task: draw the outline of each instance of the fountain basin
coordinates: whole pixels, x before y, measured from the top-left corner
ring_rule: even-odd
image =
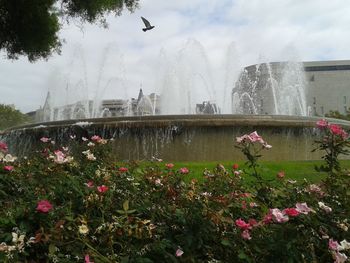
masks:
[[[314,140],[318,138],[319,131],[316,127],[316,123],[320,118],[313,117],[266,115],[224,115],[170,115],[148,116],[118,117],[59,121],[33,124],[17,127],[4,131],[0,135],[0,139],[7,142],[11,151],[18,156],[24,156],[34,149],[41,143],[39,139],[44,136],[55,140],[58,145],[68,146],[70,140],[69,135],[75,135],[79,138],[84,137],[90,138],[93,134],[99,135],[105,138],[114,138],[113,145],[113,154],[120,160],[138,160],[149,159],[153,157],[161,158],[168,161],[214,161],[243,160],[244,156],[236,146],[235,138],[244,134],[256,131],[273,147],[268,150],[264,150],[262,160],[313,160],[321,158],[323,152],[310,152],[315,148]],[[336,119],[328,119],[329,122],[339,124],[346,129],[350,129],[350,122]]]

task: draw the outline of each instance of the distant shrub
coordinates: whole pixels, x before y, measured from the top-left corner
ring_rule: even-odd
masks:
[[[4,130],[4,129],[18,125],[25,123],[29,121],[29,117],[19,111],[8,105],[0,104],[0,130]]]

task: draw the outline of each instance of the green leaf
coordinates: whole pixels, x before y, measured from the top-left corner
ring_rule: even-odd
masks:
[[[242,251],[240,251],[238,255],[239,258],[242,259],[247,259],[247,255]]]
[[[75,219],[71,216],[65,216],[65,219],[68,221],[72,221]]]
[[[221,239],[221,244],[225,246],[229,246],[227,247],[232,246],[231,242],[229,240],[225,239],[223,239],[222,241]]]
[[[135,168],[135,173],[139,174],[143,174],[143,172],[141,168],[137,168],[136,170]]]
[[[49,250],[49,254],[54,255],[56,251],[56,246],[54,244],[50,244],[48,250]]]
[[[116,212],[120,214],[125,214],[127,213],[123,210],[117,210]]]
[[[129,209],[129,200],[127,200],[123,203],[123,207],[124,211],[128,211]]]

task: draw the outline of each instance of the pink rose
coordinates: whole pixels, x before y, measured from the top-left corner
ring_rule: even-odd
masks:
[[[297,203],[296,206],[296,210],[301,213],[304,214],[308,214],[310,212],[314,212],[314,210],[308,207],[306,203],[305,202],[303,203]]]
[[[87,255],[85,255],[84,260],[85,258],[85,263],[95,263],[91,261],[90,262],[90,257],[87,253]]]
[[[281,178],[285,177],[285,172],[283,171],[279,171],[277,174],[278,179],[279,178]]]
[[[109,188],[108,186],[102,185],[97,187],[98,192],[102,193],[106,192]]]
[[[182,174],[188,174],[189,173],[189,169],[185,167],[181,168],[180,167],[179,172]]]
[[[160,179],[159,178],[154,181],[155,185],[160,186],[162,185],[162,183]]]
[[[93,181],[89,181],[86,183],[85,184],[88,188],[92,188],[94,186],[94,182]]]
[[[234,163],[232,167],[235,171],[236,170],[239,168],[239,165],[235,163],[235,165]]]
[[[243,172],[240,170],[236,170],[232,173],[236,176],[238,176]]]
[[[244,230],[250,229],[252,228],[250,224],[245,222],[245,221],[240,218],[235,221],[236,226]]]
[[[271,215],[271,211],[270,209],[269,213],[264,216],[263,221],[264,224],[268,224],[272,222],[273,220],[272,213]]]
[[[343,131],[343,129],[341,128],[342,127],[336,124],[330,124],[329,126],[329,130],[335,135],[342,135]]]
[[[335,259],[334,263],[343,263],[347,262],[348,257],[345,255],[347,254],[341,253],[337,251],[338,252],[333,252],[332,254],[334,261]]]
[[[295,217],[299,215],[299,211],[297,209],[293,208],[287,208],[283,210],[283,214],[284,213],[289,216],[294,217]]]
[[[96,142],[100,142],[102,139],[100,136],[96,135],[95,135],[91,137],[91,140]]]
[[[11,172],[14,168],[13,166],[4,166],[4,170],[7,171]]]
[[[118,170],[118,171],[123,172],[127,172],[128,170],[128,168],[124,167],[120,167]]]
[[[277,208],[273,208],[275,209],[271,209],[271,213],[275,222],[282,223],[287,222],[289,219],[288,215],[286,215],[281,211]]]
[[[247,230],[242,231],[241,236],[243,239],[247,240],[251,240],[251,238],[249,230],[245,229]]]
[[[166,168],[170,169],[174,167],[174,164],[172,163],[168,163],[164,165],[166,166]]]
[[[348,136],[349,136],[347,132],[342,129],[341,126],[340,126],[336,124],[331,124],[328,126],[331,133],[338,136],[341,136],[344,140],[348,138]]]
[[[310,186],[309,184],[308,191],[312,193],[316,193],[322,196],[325,194],[319,186],[315,184],[311,184]]]
[[[175,253],[176,257],[180,257],[184,254],[184,250],[183,252],[180,248],[178,249],[177,249]]]
[[[250,137],[248,135],[244,135],[240,137],[236,137],[236,142],[239,143],[243,142]]]
[[[239,143],[246,142],[246,141],[254,143],[255,142],[260,142],[258,143],[262,144],[263,148],[269,149],[273,147],[272,146],[266,143],[262,138],[256,131],[254,131],[248,135],[246,134],[240,137],[236,137],[236,142]]]
[[[328,122],[324,119],[317,121],[316,124],[318,128],[322,129],[327,127],[328,126]]]
[[[0,142],[0,151],[4,153],[6,153],[8,151],[8,147],[7,144],[1,141]]]
[[[62,164],[66,162],[65,154],[61,151],[59,150],[55,150],[57,151],[54,151],[55,156],[54,161],[55,163]]]
[[[47,213],[51,210],[52,210],[53,207],[51,203],[47,200],[42,200],[37,203],[36,211],[37,210],[39,212],[43,213]]]
[[[40,138],[40,140],[41,142],[46,143],[50,141],[51,140],[47,137],[44,137]]]
[[[257,135],[259,134],[255,131],[253,132],[248,135],[250,139],[251,142],[257,142],[264,143],[264,141],[260,135]]]
[[[258,225],[258,222],[254,219],[249,219],[248,222],[250,226],[254,227]]]
[[[339,249],[340,245],[338,242],[332,239],[329,239],[328,245],[329,249],[334,250],[335,250],[335,251]]]

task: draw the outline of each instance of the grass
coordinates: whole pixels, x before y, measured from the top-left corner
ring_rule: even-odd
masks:
[[[272,179],[276,178],[278,172],[283,171],[285,172],[285,179],[301,181],[305,178],[311,183],[317,183],[326,177],[326,173],[322,172],[318,172],[315,170],[315,166],[319,166],[325,163],[321,160],[313,160],[311,161],[259,161],[259,172],[265,179]],[[190,174],[184,176],[184,180],[187,182],[194,178],[201,182],[204,178],[203,173],[205,169],[212,171],[216,168],[218,164],[222,164],[231,175],[234,162],[227,161],[219,162],[173,162],[174,166],[173,170],[178,170],[183,167],[189,168]],[[152,166],[156,165],[165,169],[165,164],[171,162],[149,162],[143,161],[137,165],[141,167]],[[340,160],[341,167],[350,171],[350,160]],[[244,161],[236,162],[239,166],[238,170],[246,170],[248,168]],[[118,162],[117,166],[129,166],[124,162]]]
[[[315,161],[280,161],[276,162],[272,161],[263,161],[259,162],[260,166],[260,171],[263,177],[267,179],[271,179],[276,178],[277,173],[284,170],[286,179],[297,180],[299,181],[305,178],[310,182],[316,183],[322,180],[327,175],[324,173],[318,172],[315,170],[315,166],[321,166],[324,162],[320,160]],[[203,171],[207,169],[212,171],[219,163],[222,164],[230,173],[232,170],[232,165],[235,163],[224,161],[226,162],[174,162],[174,169],[178,169],[182,167],[187,167],[190,171],[189,179],[195,178],[201,181],[203,177]],[[350,169],[350,160],[342,160],[341,164],[344,169]],[[248,169],[244,162],[237,162],[240,170]]]

